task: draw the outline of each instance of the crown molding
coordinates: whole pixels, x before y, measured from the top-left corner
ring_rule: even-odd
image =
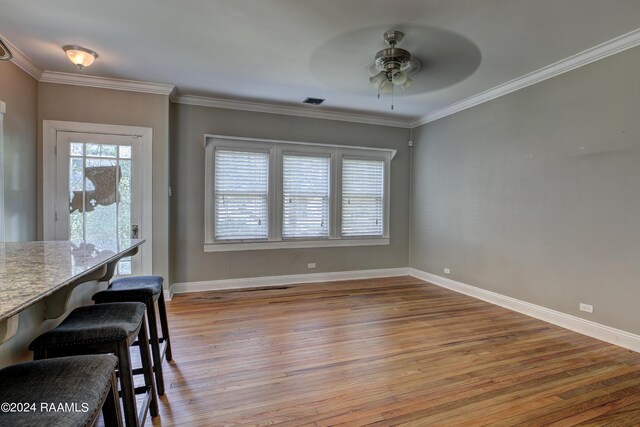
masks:
[[[192,95],[178,94],[174,85],[163,84],[76,74],[42,70],[13,44],[0,34],[0,36],[13,55],[12,62],[35,79],[44,82],[166,95],[175,103],[190,105],[295,116],[405,128],[414,128],[470,108],[532,85],[640,45],[640,28],[522,76],[452,104],[439,110],[424,115],[411,120],[395,119],[363,114],[345,113],[301,107],[280,106],[272,104],[224,99]]]
[[[52,83],[72,85],[90,87],[137,92],[165,95],[171,95],[175,89],[174,85],[161,84],[139,81],[120,79],[102,77],[50,71],[44,71],[39,81],[47,83]]]
[[[0,37],[13,56],[9,62],[12,62],[32,77],[38,81],[42,75],[43,70],[39,67],[28,57],[6,38],[0,34]]]
[[[559,75],[640,45],[640,28],[601,44],[522,76],[492,88],[436,111],[422,116],[410,123],[410,128],[414,128],[489,101]]]
[[[171,99],[174,103],[198,106],[247,111],[314,118],[378,125],[405,128],[409,128],[409,121],[400,119],[392,119],[379,117],[371,115],[354,114],[323,110],[312,110],[311,108],[280,106],[271,104],[232,100],[191,95],[175,94]]]

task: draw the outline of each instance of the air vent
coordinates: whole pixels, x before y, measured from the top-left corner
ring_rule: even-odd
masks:
[[[321,104],[326,100],[324,99],[308,97],[302,102],[305,103],[313,105],[319,105]]]

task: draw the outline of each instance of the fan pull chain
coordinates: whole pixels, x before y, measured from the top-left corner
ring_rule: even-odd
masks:
[[[391,109],[393,112],[394,108],[394,85],[392,85],[391,90]]]

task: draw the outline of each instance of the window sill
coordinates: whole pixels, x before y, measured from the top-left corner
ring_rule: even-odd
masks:
[[[284,249],[320,248],[325,247],[373,246],[389,245],[390,238],[381,238],[340,239],[318,240],[298,240],[276,241],[250,242],[212,243],[204,243],[204,252],[217,252],[240,251]]]

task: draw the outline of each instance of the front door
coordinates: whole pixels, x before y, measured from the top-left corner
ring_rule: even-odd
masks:
[[[55,222],[54,231],[56,240],[112,241],[115,249],[127,238],[141,238],[143,228],[141,211],[142,191],[142,172],[141,163],[143,152],[139,137],[128,135],[117,135],[58,131],[56,135],[56,171]],[[141,274],[143,270],[140,256],[121,259],[116,270],[117,275]]]

